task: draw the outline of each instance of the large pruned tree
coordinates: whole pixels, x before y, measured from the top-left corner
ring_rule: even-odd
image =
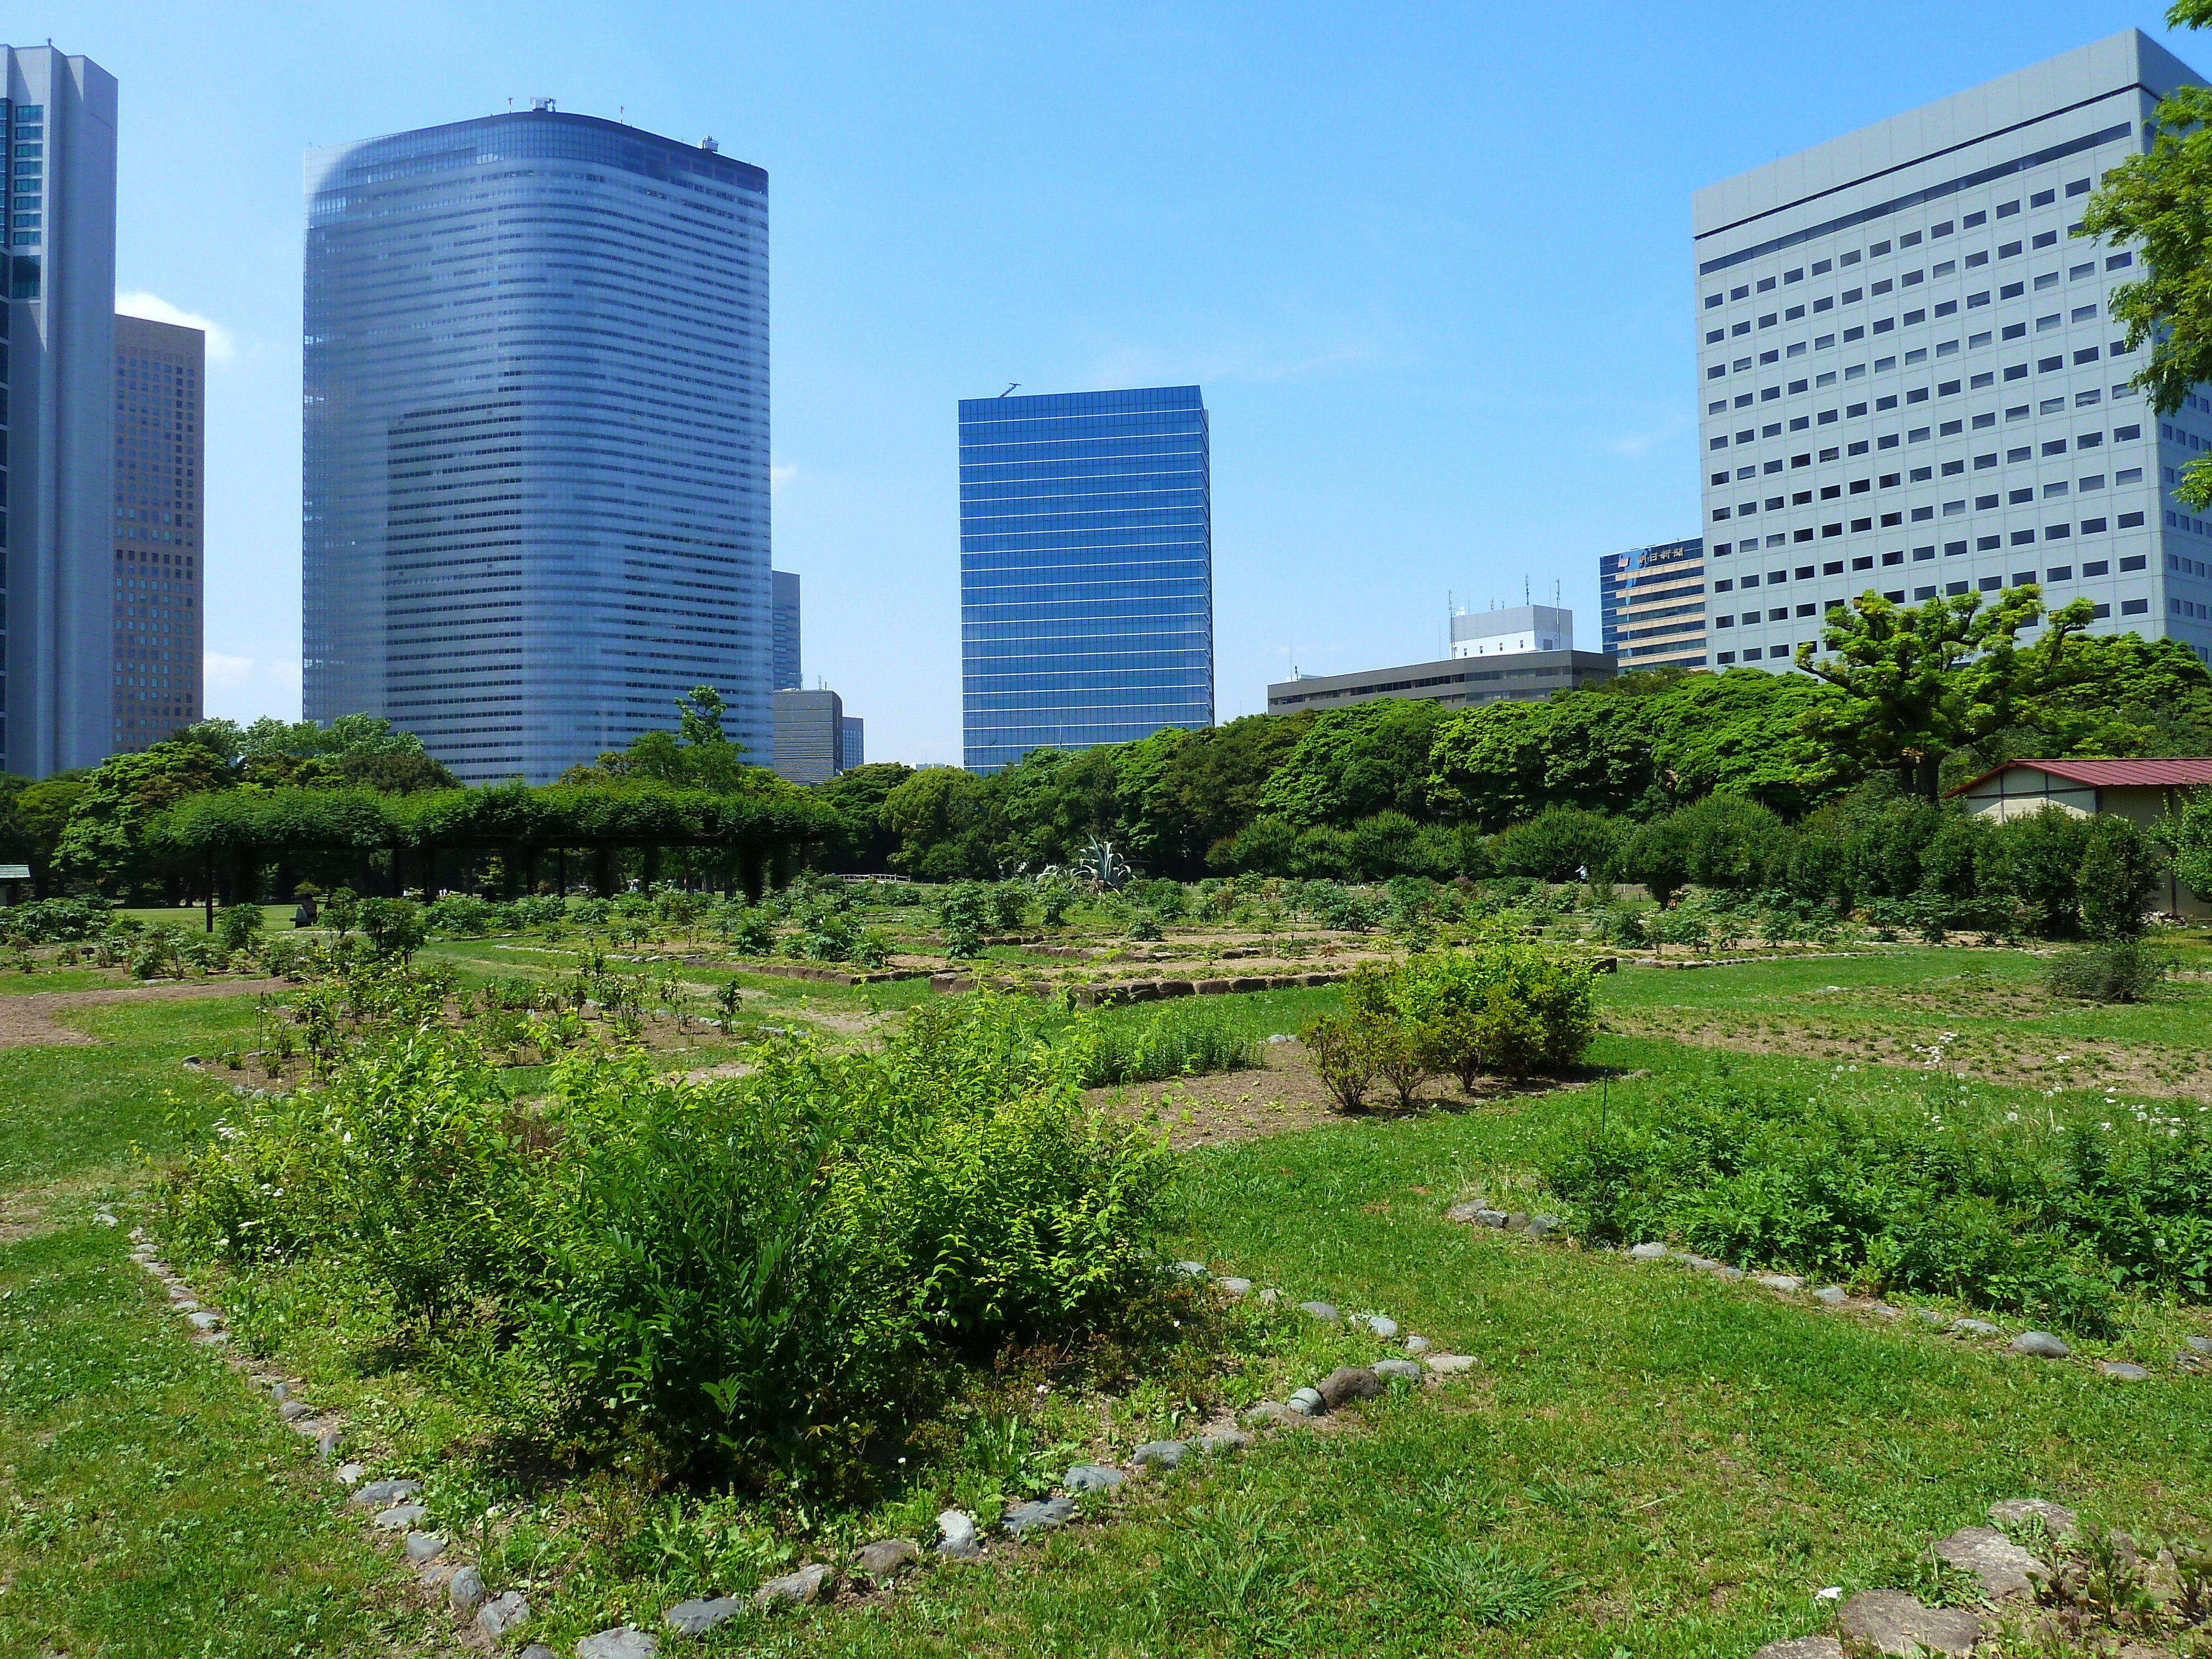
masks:
[[[1802,734],[1869,769],[1894,769],[1907,792],[1931,800],[1937,795],[1942,762],[1950,753],[2021,724],[2036,702],[2069,684],[2080,653],[2070,648],[2094,617],[2091,603],[2082,599],[2047,614],[2049,625],[2036,642],[2022,649],[2017,636],[2047,617],[2037,584],[2005,591],[1986,608],[1979,593],[1937,598],[1914,607],[1899,606],[1872,591],[1828,611],[1823,630],[1824,657],[1810,641],[1799,647],[1796,666],[1842,690],[1844,699],[1814,705],[1799,720]]]

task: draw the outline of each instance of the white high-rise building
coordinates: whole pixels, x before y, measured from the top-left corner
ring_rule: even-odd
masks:
[[[2212,660],[2212,520],[2183,514],[2166,492],[2177,468],[2212,445],[2212,399],[2197,396],[2163,422],[2127,385],[2145,354],[2125,355],[2106,302],[2112,288],[2142,274],[2133,252],[2075,236],[2087,198],[2104,171],[2145,149],[2160,95],[2201,77],[2133,29],[1700,190],[1694,198],[1694,251],[1710,645],[1714,665],[1787,664],[1829,605],[1872,589],[1903,604],[2038,581],[2052,607],[2084,597],[2095,605],[2094,631],[2172,635]]]
[[[0,107],[0,152],[5,172],[5,343],[0,346],[0,544],[5,550],[4,636],[0,678],[0,769],[33,776],[98,763],[109,751],[113,672],[111,631],[112,499],[117,80],[88,59],[49,47],[0,48],[5,74]]]
[[[312,151],[307,159],[304,301],[303,606],[305,713],[319,720],[357,711],[388,715],[465,780],[542,781],[671,720],[671,704],[705,684],[726,698],[727,734],[758,757],[772,753],[767,175],[760,167],[616,122],[561,112],[544,99],[535,108]]]

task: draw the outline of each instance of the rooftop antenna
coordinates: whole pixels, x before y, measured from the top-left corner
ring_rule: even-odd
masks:
[[[1010,383],[1007,388],[999,395],[1002,398],[1011,394],[1013,390],[1017,389],[1021,382]]]
[[[513,112],[514,100],[513,96],[509,95],[507,100],[507,112]]]
[[[1524,605],[1531,604],[1530,591],[1530,580],[1528,574],[1524,572]]]

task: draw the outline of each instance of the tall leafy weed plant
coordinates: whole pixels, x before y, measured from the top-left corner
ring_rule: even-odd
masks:
[[[513,1362],[479,1371],[510,1391],[502,1407],[516,1423],[590,1443],[648,1437],[675,1467],[803,1466],[902,1413],[950,1357],[1048,1331],[1060,1341],[1121,1319],[1156,1285],[1152,1253],[1172,1167],[1164,1144],[1083,1108],[1073,1047],[1039,1041],[1033,1009],[983,995],[927,1006],[882,1054],[833,1057],[795,1041],[773,1048],[747,1078],[696,1083],[656,1076],[645,1056],[583,1050],[562,1060],[543,1104],[520,1109],[465,1040],[428,1030],[374,1045],[343,1065],[331,1085],[240,1107],[170,1182],[169,1220],[179,1249],[246,1270],[313,1260],[356,1277],[401,1335],[471,1353],[490,1344]]]

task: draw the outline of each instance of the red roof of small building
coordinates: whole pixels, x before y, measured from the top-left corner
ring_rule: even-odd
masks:
[[[2016,759],[1948,793],[1956,796],[2008,770],[2033,768],[2081,785],[2100,787],[2164,787],[2212,786],[2212,757],[2160,759]]]

